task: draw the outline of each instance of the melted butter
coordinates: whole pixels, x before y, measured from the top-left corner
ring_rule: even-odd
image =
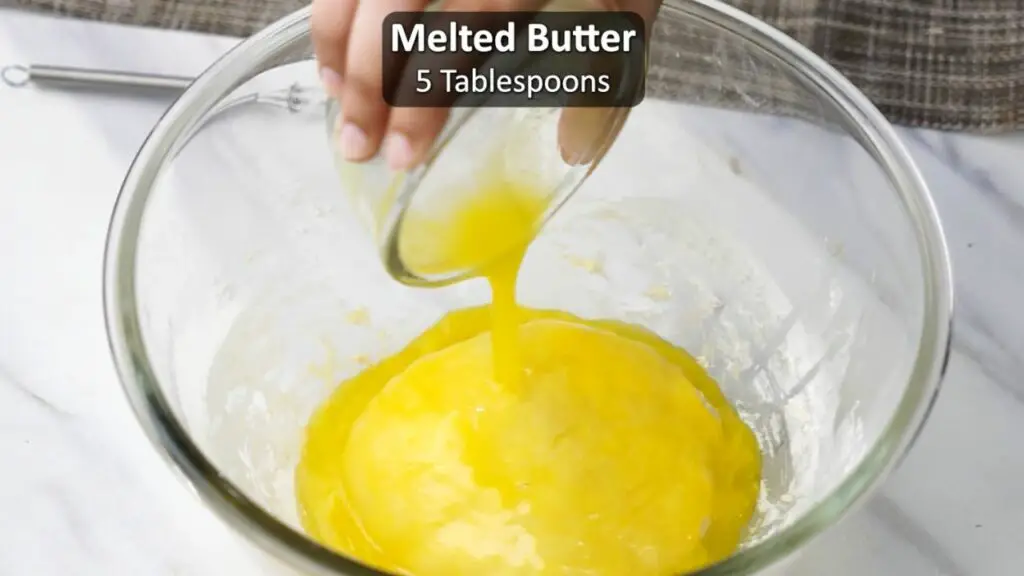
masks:
[[[610,574],[663,576],[695,569],[726,557],[736,549],[754,509],[759,488],[760,456],[755,438],[694,358],[642,328],[613,321],[584,320],[564,312],[519,308],[514,300],[517,271],[546,203],[529,188],[498,179],[445,221],[421,221],[410,227],[408,260],[433,271],[477,268],[492,286],[492,305],[451,312],[398,353],[343,383],[311,419],[297,474],[297,493],[303,524],[310,535],[330,547],[386,571],[413,575]]]

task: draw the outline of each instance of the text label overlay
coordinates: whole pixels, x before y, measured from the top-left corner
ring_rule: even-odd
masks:
[[[383,87],[385,101],[396,107],[493,106],[508,107],[559,106],[598,107],[633,107],[643,99],[646,68],[646,42],[643,18],[632,12],[594,12],[463,12],[393,13],[385,19],[383,33]]]

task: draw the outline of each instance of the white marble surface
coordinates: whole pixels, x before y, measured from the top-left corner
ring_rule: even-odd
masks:
[[[258,573],[252,551],[213,516],[168,471],[140,433],[121,394],[106,347],[101,306],[100,265],[107,222],[120,181],[140,143],[167,104],[160,101],[0,88],[0,356],[0,575],[190,575]],[[1024,286],[1024,163],[1024,135],[990,138],[900,130],[928,180],[944,220],[955,266],[959,304],[954,352],[943,391],[922,436],[901,468],[864,507],[814,542],[790,570],[791,574],[995,576],[1020,572],[1024,565],[1024,451],[1018,447],[1024,424],[1024,309],[1013,296]],[[43,63],[195,74],[232,44],[235,40],[56,20],[0,10],[0,63]],[[766,120],[744,137],[782,142],[798,136],[784,120]]]

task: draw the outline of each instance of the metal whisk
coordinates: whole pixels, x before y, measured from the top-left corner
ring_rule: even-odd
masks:
[[[0,69],[0,81],[12,88],[21,88],[31,85],[43,88],[52,88],[66,90],[80,90],[140,95],[161,96],[176,98],[190,86],[194,79],[190,77],[119,71],[42,65],[11,65]],[[215,114],[245,104],[265,104],[280,107],[292,112],[298,112],[314,104],[324,104],[321,90],[294,84],[285,89],[263,92],[256,92],[223,101],[210,113]]]

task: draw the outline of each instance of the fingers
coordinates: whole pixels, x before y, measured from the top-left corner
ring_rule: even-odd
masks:
[[[358,0],[314,0],[311,9],[311,33],[314,50],[320,70],[320,76],[327,94],[334,98],[341,98],[342,75],[345,67],[346,51],[349,36]]]
[[[453,12],[503,12],[536,11],[543,7],[549,0],[447,0],[443,5],[443,10]]]
[[[434,93],[421,97],[430,99],[431,107],[400,107],[392,109],[385,150],[389,163],[393,169],[409,169],[424,160],[432,145],[443,129],[449,116],[452,94],[445,93],[438,81],[434,83]],[[447,12],[472,12],[480,15],[473,23],[473,29],[495,28],[500,22],[486,15],[487,12],[533,12],[542,7],[547,0],[445,0],[440,9]],[[409,92],[416,84],[415,69],[420,68],[466,71],[483,62],[481,56],[462,54],[428,54],[415,56],[409,61],[400,91]]]
[[[441,101],[448,94],[440,93],[429,96],[435,106],[429,107],[403,107],[392,109],[385,152],[392,169],[408,169],[420,163],[425,157],[447,122],[451,101]],[[539,10],[547,0],[448,0],[440,7],[445,12],[471,12],[480,13],[504,11],[531,12]],[[433,69],[467,70],[480,63],[477,58],[467,55],[431,55],[414,56],[409,63],[402,90],[408,90],[416,83],[414,70],[425,65]],[[489,26],[488,17],[482,14],[474,28],[483,29]],[[435,85],[435,90],[440,91],[440,86]]]
[[[449,109],[444,107],[424,108],[402,107],[393,110],[389,126],[385,153],[388,164],[394,170],[408,170],[423,161],[429,151],[431,146],[443,129],[449,115]]]
[[[646,38],[649,43],[652,32],[654,22],[663,0],[638,0],[622,4],[624,9],[631,10],[639,15],[644,19],[646,26]]]
[[[448,107],[405,107],[391,110],[383,98],[382,49],[382,27],[385,19],[391,12],[418,12],[424,10],[430,0],[313,0],[311,21],[314,49],[321,68],[321,77],[328,94],[340,101],[338,142],[341,153],[347,160],[360,161],[376,156],[383,143],[386,159],[394,170],[409,169],[423,160],[448,119]],[[584,163],[604,152],[589,145],[597,138],[608,141],[615,134],[596,134],[596,130],[608,128],[606,118],[614,118],[607,109],[591,109],[569,108],[560,121],[560,141],[566,161]],[[447,0],[442,7],[445,11],[474,12],[515,11],[534,12],[543,8],[548,0]],[[660,0],[638,0],[628,3],[617,0],[590,0],[598,5],[624,3],[651,22]]]
[[[380,147],[388,121],[389,108],[383,97],[382,50],[382,28],[385,18],[392,12],[419,12],[426,6],[428,0],[390,0],[386,1],[363,1],[358,3],[348,43],[344,75],[344,85],[341,100],[340,152],[349,161],[362,161],[375,156]]]

